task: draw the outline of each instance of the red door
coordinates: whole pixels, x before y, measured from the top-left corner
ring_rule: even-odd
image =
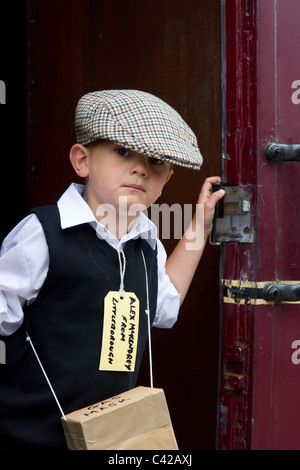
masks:
[[[227,0],[223,5],[223,38],[224,128],[223,179],[230,188],[224,204],[223,219],[227,219],[226,241],[216,232],[216,239],[221,245],[222,263],[222,312],[218,444],[219,449],[300,449],[300,412],[298,396],[300,385],[300,310],[299,304],[300,254],[298,237],[300,198],[300,182],[299,147],[289,147],[300,143],[299,121],[300,115],[300,50],[298,46],[300,38],[299,22],[300,4],[299,0],[259,0],[253,1]],[[230,199],[233,192],[240,193],[235,200]],[[222,220],[219,229],[226,223]]]

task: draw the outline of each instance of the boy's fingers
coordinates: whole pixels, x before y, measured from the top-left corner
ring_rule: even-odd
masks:
[[[220,177],[216,176],[212,177],[210,177],[206,178],[203,184],[202,189],[205,191],[211,191],[212,185],[215,184],[220,183],[221,179]]]
[[[221,189],[217,191],[211,194],[211,195],[207,202],[209,202],[212,208],[214,208],[217,203],[225,194],[225,193],[224,189]]]
[[[225,194],[225,190],[223,189],[221,189],[213,193],[212,194],[211,196],[217,198],[215,199],[220,200]]]
[[[214,177],[210,177],[206,178],[202,186],[199,199],[200,199],[200,204],[201,202],[203,203],[207,200],[208,200],[211,195],[211,191],[213,184],[215,184],[220,183],[221,179],[219,176],[212,176]]]

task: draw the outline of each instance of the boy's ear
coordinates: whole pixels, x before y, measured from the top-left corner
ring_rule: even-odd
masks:
[[[77,175],[84,178],[88,176],[88,172],[87,155],[88,151],[83,145],[76,143],[77,144],[73,145],[70,151],[69,157],[72,165]]]
[[[168,175],[165,181],[165,184],[169,181],[174,172],[175,171],[171,170]]]

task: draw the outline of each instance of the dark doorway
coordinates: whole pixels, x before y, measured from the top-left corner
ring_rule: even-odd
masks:
[[[29,12],[28,22],[29,38],[29,186],[30,206],[54,203],[74,178],[68,159],[69,148],[75,141],[73,126],[75,106],[80,96],[89,91],[112,88],[134,88],[150,92],[162,98],[180,113],[196,133],[205,161],[202,170],[198,172],[178,167],[160,202],[187,204],[196,203],[203,179],[221,172],[221,86],[220,47],[220,0],[214,0],[109,0],[66,0],[62,1],[28,0]],[[180,319],[173,329],[153,331],[154,386],[164,388],[169,406],[180,449],[211,449],[215,448],[218,368],[218,282],[219,254],[218,249],[208,246],[180,315]],[[146,360],[139,380],[148,385],[148,365]],[[165,241],[166,250],[170,252],[176,241]]]

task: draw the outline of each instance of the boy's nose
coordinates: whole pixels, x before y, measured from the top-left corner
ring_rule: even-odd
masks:
[[[140,176],[144,176],[144,177],[148,175],[147,165],[147,161],[146,157],[140,154],[136,154],[131,168],[131,173],[133,174],[137,174]]]

